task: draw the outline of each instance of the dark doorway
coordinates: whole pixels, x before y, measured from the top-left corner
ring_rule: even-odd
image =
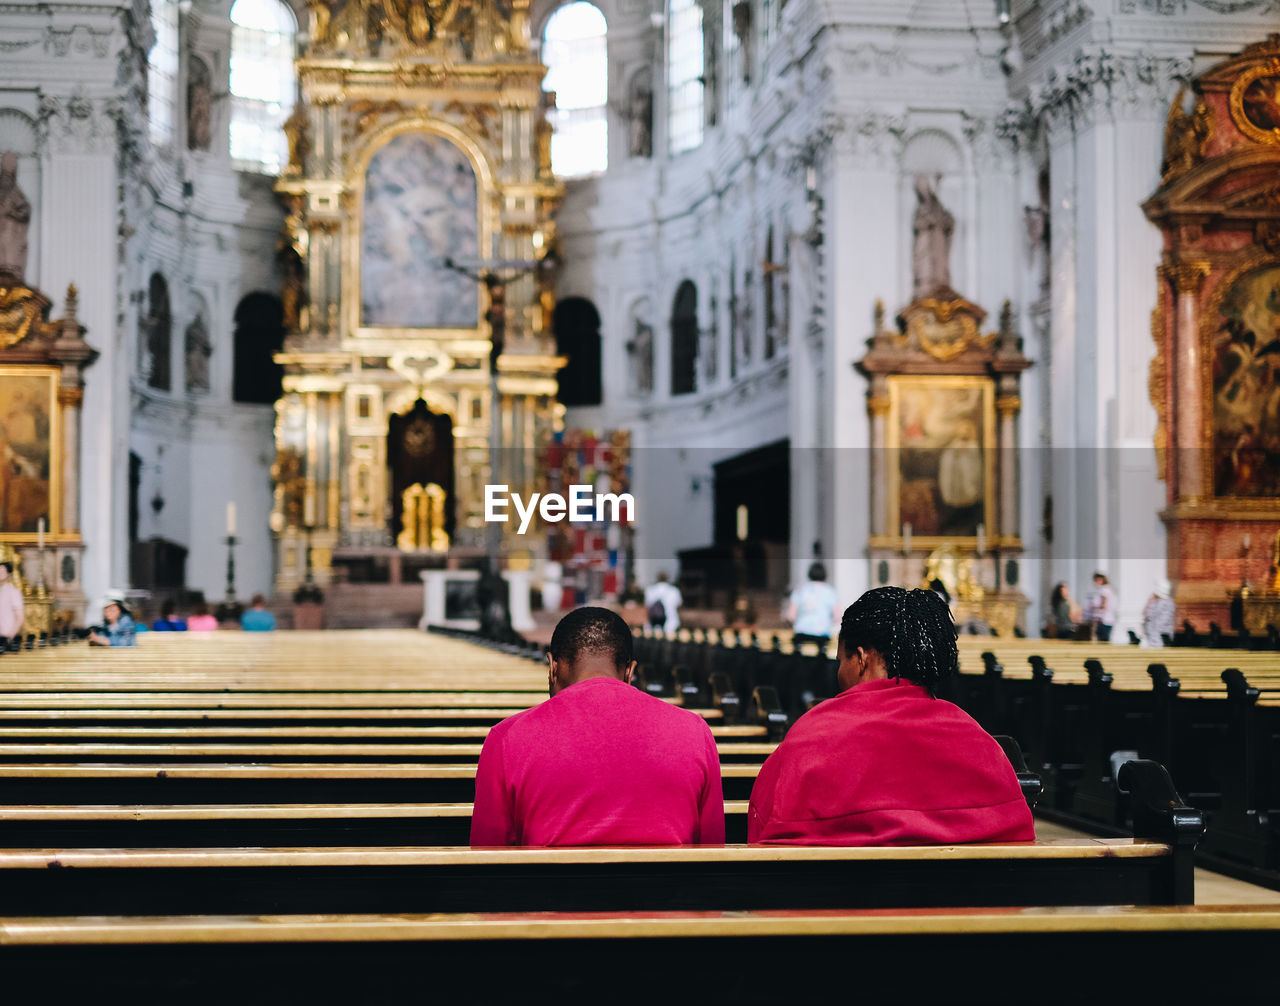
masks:
[[[391,530],[394,537],[404,531],[404,492],[414,486],[437,485],[445,491],[444,517],[445,531],[452,541],[455,528],[454,444],[450,416],[432,413],[425,401],[419,397],[408,413],[392,416],[389,421],[387,448],[391,493]]]
[[[790,500],[789,441],[782,440],[757,449],[737,455],[714,465],[714,540],[717,545],[734,545],[739,539],[739,507],[746,507],[746,541],[788,543],[790,538]]]
[[[564,406],[594,406],[602,403],[602,381],[601,318],[594,304],[585,298],[574,297],[558,302],[553,313],[553,325],[556,341],[557,353],[568,357],[568,362],[558,373],[559,390],[558,399]]]
[[[278,297],[266,293],[256,292],[246,295],[235,310],[233,385],[233,399],[237,402],[253,404],[273,404],[281,397],[283,368],[273,358],[283,347],[284,336],[282,303]]]
[[[698,351],[697,292],[695,284],[687,279],[679,285],[674,299],[671,320],[671,395],[689,394],[696,390],[696,372]]]

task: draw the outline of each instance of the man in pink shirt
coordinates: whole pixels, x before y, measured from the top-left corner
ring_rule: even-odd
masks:
[[[546,846],[722,844],[726,836],[719,754],[704,719],[650,696],[630,685],[635,666],[630,629],[616,613],[600,607],[582,607],[568,613],[555,628],[548,653],[550,701],[503,720],[490,731],[479,759],[471,834],[471,846]]]

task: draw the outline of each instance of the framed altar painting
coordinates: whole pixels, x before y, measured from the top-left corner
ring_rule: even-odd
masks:
[[[60,497],[60,443],[57,402],[58,367],[5,366],[0,368],[0,534],[19,538],[34,537],[43,517],[45,529],[54,534],[59,524],[56,502]]]
[[[1202,324],[1207,330],[1212,368],[1213,462],[1214,496],[1267,501],[1280,497],[1280,262],[1269,262],[1244,271],[1225,281],[1221,297],[1214,297]]]
[[[907,524],[916,543],[928,547],[947,541],[977,540],[981,528],[991,535],[995,526],[995,427],[994,382],[990,378],[967,376],[898,375],[889,377],[889,409],[886,432],[889,522],[893,534],[901,534]]]

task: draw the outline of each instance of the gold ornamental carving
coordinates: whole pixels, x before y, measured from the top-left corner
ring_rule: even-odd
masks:
[[[989,349],[996,339],[996,333],[981,335],[978,327],[986,314],[982,309],[957,295],[950,298],[925,297],[913,302],[898,316],[905,329],[905,341],[908,345],[913,342],[923,351],[935,359],[944,362],[951,361],[971,348]]]
[[[444,489],[436,483],[426,485],[414,484],[402,493],[403,515],[403,529],[397,537],[397,547],[404,551],[447,551],[449,547],[449,538],[445,528],[445,510],[446,494]]]
[[[1245,70],[1232,85],[1229,97],[1229,107],[1233,122],[1244,135],[1259,143],[1280,144],[1280,56],[1276,56]]]
[[[8,347],[23,341],[31,334],[34,326],[38,330],[37,322],[49,308],[51,302],[36,290],[22,286],[6,287],[0,286],[0,347]]]
[[[1165,264],[1159,267],[1160,275],[1175,288],[1178,294],[1193,294],[1198,293],[1210,271],[1210,262],[1192,259],[1191,261],[1178,261]]]
[[[1167,184],[1174,178],[1186,172],[1202,161],[1204,149],[1211,137],[1211,122],[1207,106],[1201,98],[1197,100],[1191,113],[1184,110],[1185,87],[1180,89],[1171,106],[1164,133],[1164,156],[1161,168],[1162,184]]]

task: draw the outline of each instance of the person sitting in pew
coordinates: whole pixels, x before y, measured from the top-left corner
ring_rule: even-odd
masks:
[[[958,706],[936,697],[937,688],[958,670],[958,651],[949,608],[933,591],[884,587],[868,591],[844,612],[838,638],[838,682],[843,691],[804,713],[764,764],[753,787],[749,806],[748,837],[751,843],[849,846],[935,844],[1035,840],[1033,821],[1014,770],[998,743]]]
[[[90,646],[127,647],[136,646],[136,626],[127,606],[123,591],[110,591],[105,596],[102,610],[103,625],[91,627],[88,639]]]
[[[479,757],[470,840],[472,846],[543,846],[723,844],[726,832],[718,748],[704,719],[653,697],[630,685],[635,668],[632,634],[620,616],[605,608],[583,606],[565,615],[555,629],[548,650],[549,701],[501,721],[488,734]]]

